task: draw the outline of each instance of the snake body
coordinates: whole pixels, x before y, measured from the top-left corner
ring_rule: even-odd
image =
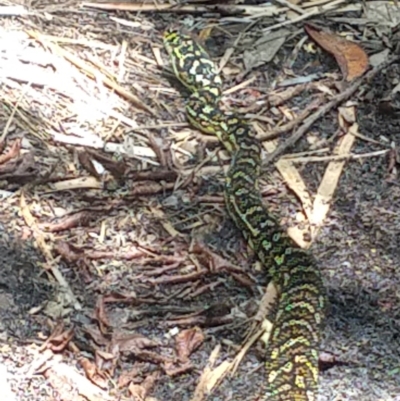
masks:
[[[258,400],[273,401],[314,401],[317,397],[318,373],[318,353],[325,298],[320,272],[313,258],[305,251],[296,246],[282,229],[277,221],[268,211],[263,204],[258,183],[261,171],[261,145],[248,123],[236,114],[223,111],[219,106],[222,92],[222,81],[213,62],[207,53],[191,36],[170,29],[164,33],[164,44],[170,58],[176,77],[192,92],[186,103],[187,118],[194,127],[206,133],[216,135],[231,156],[231,163],[226,177],[224,193],[226,206],[229,214],[263,265],[267,268],[278,291],[277,310],[266,351],[266,363],[267,377]]]

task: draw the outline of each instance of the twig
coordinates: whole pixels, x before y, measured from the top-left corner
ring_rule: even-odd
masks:
[[[281,126],[275,127],[271,130],[264,133],[258,136],[259,141],[263,141],[270,140],[291,130],[297,126],[308,117],[311,111],[315,109],[315,104],[308,107],[303,111],[295,118],[289,122]]]
[[[110,3],[101,3],[83,2],[81,5],[82,8],[93,8],[103,10],[137,11],[138,12],[158,12],[193,13],[214,13],[219,12],[220,14],[249,16],[254,15],[262,10],[264,16],[269,16],[271,17],[279,13],[285,12],[289,9],[286,7],[280,8],[268,6],[265,7],[257,5],[258,6],[214,4],[213,5],[195,4],[166,4],[150,3],[144,4],[139,2],[137,3],[126,3],[122,2]]]
[[[170,284],[174,284],[190,282],[198,279],[203,276],[205,276],[209,273],[207,269],[203,269],[203,270],[190,273],[186,274],[169,275],[165,275],[155,279],[146,279],[145,282],[149,282],[153,285]]]
[[[295,4],[292,4],[290,1],[286,0],[276,0],[276,2],[281,4],[300,14],[304,14],[307,12],[304,10],[300,7]]]
[[[263,164],[266,165],[271,163],[287,149],[295,144],[309,129],[316,121],[325,115],[334,108],[349,98],[355,93],[362,83],[366,82],[372,79],[382,70],[395,62],[400,60],[400,56],[396,56],[385,61],[366,74],[365,76],[355,82],[342,92],[337,95],[329,102],[307,118],[301,126],[294,132],[290,138],[279,146],[274,152],[267,156]]]
[[[378,150],[380,151],[371,152],[363,154],[345,154],[341,155],[321,156],[299,157],[294,157],[293,155],[290,157],[282,157],[282,160],[289,160],[294,163],[307,163],[311,162],[332,161],[337,161],[349,159],[349,160],[380,156],[384,155],[391,151],[391,149]]]

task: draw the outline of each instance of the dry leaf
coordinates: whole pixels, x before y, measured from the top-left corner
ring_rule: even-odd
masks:
[[[135,401],[145,401],[146,395],[146,389],[145,389],[140,385],[131,383],[129,386],[129,390],[132,396]]]
[[[83,331],[93,340],[95,344],[101,346],[105,346],[109,344],[109,340],[105,337],[103,335],[98,329],[97,327],[92,327],[87,325],[83,327]]]
[[[0,164],[3,164],[7,162],[12,159],[20,156],[21,143],[21,139],[17,139],[10,148],[8,152],[4,155],[0,155]],[[5,144],[4,140],[0,145],[0,153],[2,153],[4,149],[5,145]]]
[[[369,60],[367,55],[363,49],[357,44],[351,41],[342,38],[336,35],[326,32],[317,30],[310,25],[305,25],[305,30],[314,41],[322,48],[334,56],[342,72],[343,76],[346,81],[350,81],[363,75],[368,68],[369,64]]]
[[[159,372],[154,372],[150,374],[146,376],[146,377],[140,385],[134,384],[130,384],[129,386],[129,390],[135,400],[141,400],[145,401],[147,398],[147,394],[151,391],[154,386],[155,383],[159,376]]]
[[[74,329],[72,328],[65,330],[63,322],[58,322],[58,323],[44,345],[48,349],[50,349],[54,352],[59,352],[65,349],[73,337],[74,335]]]
[[[176,337],[176,348],[178,356],[181,361],[187,361],[190,354],[200,346],[204,341],[204,335],[200,328],[194,328],[181,331]]]
[[[88,359],[83,357],[79,357],[78,360],[80,364],[84,370],[87,378],[93,383],[102,389],[107,389],[107,381],[105,377],[97,368],[95,364]]]
[[[56,393],[55,398],[65,401],[75,401],[84,399],[90,401],[103,401],[110,400],[108,394],[92,383],[85,377],[81,375],[72,367],[63,363],[58,363],[60,364],[53,363],[50,368],[45,371],[44,375],[49,383]]]
[[[117,345],[119,350],[122,352],[130,352],[137,353],[138,351],[143,349],[156,347],[160,344],[155,341],[148,338],[139,334],[128,334],[122,335],[119,333],[113,334],[112,344]]]
[[[109,323],[105,307],[104,297],[100,297],[97,302],[95,312],[96,317],[99,324],[99,327],[102,334],[106,334],[107,332],[107,327],[110,327],[110,323]]]
[[[119,362],[119,353],[117,349],[115,353],[106,352],[101,350],[95,350],[95,363],[97,370],[101,372],[105,372],[108,377],[114,377],[116,367]]]
[[[54,246],[54,250],[64,259],[69,263],[73,263],[78,261],[83,258],[84,258],[84,253],[77,248],[68,243],[64,241],[58,241]]]
[[[131,382],[137,383],[141,378],[141,366],[139,363],[135,363],[132,368],[133,369],[127,370],[123,370],[118,378],[118,380],[117,385],[118,389],[122,389],[128,386]]]

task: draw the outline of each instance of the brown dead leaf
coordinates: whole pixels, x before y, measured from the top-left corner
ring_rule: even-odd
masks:
[[[119,360],[119,352],[113,353],[107,352],[100,350],[96,350],[95,355],[95,359],[97,368],[99,371],[106,372],[109,377],[113,377]]]
[[[80,151],[82,152],[78,152],[78,159],[83,168],[90,174],[99,179],[100,179],[100,175],[96,169],[89,154],[85,151]]]
[[[351,105],[352,106],[342,106],[338,108],[339,114],[339,125],[341,129],[345,132],[348,130],[349,126],[353,124],[357,121],[357,117],[356,110],[355,106]]]
[[[78,360],[80,364],[84,370],[87,378],[93,383],[102,389],[107,389],[107,382],[106,378],[97,368],[95,364],[88,359],[83,357],[79,357]]]
[[[53,363],[50,368],[45,371],[44,374],[48,382],[54,390],[55,393],[53,398],[65,401],[80,401],[84,400],[91,401],[107,401],[112,399],[107,393],[96,386],[85,377],[80,374],[72,367],[64,363]]]
[[[97,327],[93,327],[85,325],[82,330],[93,340],[96,345],[101,346],[105,346],[109,344],[109,340],[105,337],[103,335],[98,329]]]
[[[197,254],[206,256],[204,263],[208,263],[213,272],[218,271],[227,271],[239,273],[243,273],[243,269],[240,268],[239,265],[235,265],[233,264],[216,253],[212,252],[203,242],[196,238],[191,245],[191,251]]]
[[[72,263],[79,268],[79,271],[82,275],[83,280],[87,283],[91,282],[92,280],[91,270],[90,270],[86,255],[83,251],[69,243],[62,241],[57,241],[53,249],[68,263]]]
[[[146,377],[140,385],[135,384],[131,383],[129,386],[129,390],[135,400],[145,401],[147,397],[147,396],[154,386],[155,383],[159,376],[159,372],[153,372],[153,373],[146,376]]]
[[[369,67],[369,58],[363,49],[357,44],[351,41],[342,38],[334,34],[319,30],[318,30],[313,26],[306,24],[305,29],[309,36],[322,48],[334,56],[342,72],[344,79],[349,82],[363,75]]]
[[[145,401],[146,397],[146,392],[145,388],[140,385],[131,383],[129,386],[129,390],[132,396],[135,401]]]
[[[84,254],[80,250],[64,241],[59,241],[55,244],[54,248],[58,254],[62,256],[63,259],[70,263],[79,261],[80,259],[84,257]]]
[[[65,349],[68,345],[74,335],[74,330],[75,329],[71,328],[67,330],[63,330],[65,325],[61,324],[57,325],[54,331],[46,342],[47,348],[52,350],[54,352],[59,352]]]
[[[159,346],[160,344],[146,337],[139,334],[125,334],[121,335],[120,333],[116,333],[113,337],[112,342],[113,345],[117,345],[119,350],[122,352],[133,352],[144,349],[149,348],[153,348]]]
[[[194,369],[193,365],[189,362],[184,363],[177,366],[174,362],[175,361],[168,361],[163,364],[163,368],[166,374],[171,377],[178,376],[182,376],[182,375],[191,371]]]
[[[203,332],[200,328],[197,327],[181,331],[175,338],[176,342],[176,349],[178,357],[182,362],[188,361],[189,357],[204,341],[204,336]]]
[[[95,313],[97,320],[99,324],[99,327],[102,334],[107,334],[107,327],[110,327],[110,323],[109,323],[105,307],[104,297],[99,297],[98,301],[97,301]]]
[[[14,158],[20,156],[21,139],[17,139],[12,145],[8,152],[5,154],[0,156],[0,164],[1,164],[5,163]],[[5,149],[3,148],[2,150],[2,145],[5,146],[5,142],[2,143],[4,144],[0,144],[0,153]]]
[[[135,357],[139,359],[139,360],[151,362],[153,364],[160,364],[164,366],[166,364],[174,363],[176,361],[171,358],[167,356],[162,355],[159,351],[154,351],[140,350],[139,352],[135,352]]]
[[[13,160],[3,165],[0,165],[0,180],[6,180],[13,183],[17,183],[22,184],[31,182],[38,178],[39,174],[38,167],[37,169],[34,156],[34,152],[28,152]]]
[[[105,361],[109,361],[114,359],[115,357],[115,355],[111,353],[100,350],[96,350],[96,356],[104,360]]]
[[[126,387],[131,383],[139,383],[141,379],[141,375],[140,374],[142,370],[141,368],[141,364],[136,362],[133,367],[129,371],[125,370],[123,370],[118,378],[118,383],[117,385],[119,389],[122,389]]]

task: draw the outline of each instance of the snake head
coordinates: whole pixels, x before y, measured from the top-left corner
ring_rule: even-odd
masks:
[[[203,47],[199,44],[189,35],[181,32],[175,29],[167,29],[164,34],[164,45],[170,58],[174,72],[177,77],[181,82],[185,86],[192,92],[196,92],[205,88],[212,88],[212,92],[216,93],[215,101],[218,101],[221,93],[222,82],[214,63]]]

